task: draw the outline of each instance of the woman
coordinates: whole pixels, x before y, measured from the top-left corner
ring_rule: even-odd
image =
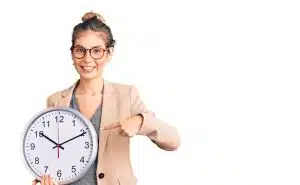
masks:
[[[105,65],[111,60],[115,43],[110,29],[99,14],[88,12],[82,18],[83,22],[75,26],[73,30],[71,51],[72,55],[73,64],[80,77],[75,83],[65,90],[59,91],[51,95],[47,99],[47,108],[54,107],[70,107],[78,110],[92,122],[96,130],[99,137],[99,147],[97,159],[93,165],[82,179],[72,184],[101,185],[136,185],[136,179],[130,161],[130,137],[137,135],[143,135],[148,137],[155,144],[162,149],[170,151],[176,150],[179,146],[179,136],[177,130],[164,122],[158,119],[148,110],[143,102],[140,98],[137,89],[133,86],[109,82],[103,79],[102,74]],[[54,184],[50,176],[44,175],[40,183],[44,185]],[[37,184],[38,180],[34,179],[33,184]]]

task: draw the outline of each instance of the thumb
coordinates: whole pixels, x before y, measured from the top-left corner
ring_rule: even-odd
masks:
[[[112,123],[114,124],[103,125],[105,126],[101,127],[102,130],[108,130],[120,127],[121,126],[120,123]]]

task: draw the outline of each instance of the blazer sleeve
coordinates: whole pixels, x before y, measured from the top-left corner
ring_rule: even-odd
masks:
[[[50,96],[48,96],[46,100],[46,108],[48,108],[52,107],[52,102]]]
[[[57,93],[55,93],[50,95],[49,95],[46,100],[46,108],[50,108],[54,107],[55,97],[57,97]]]
[[[140,129],[138,133],[138,135],[143,135],[149,137],[153,143],[154,143],[160,148],[169,151],[173,151],[178,149],[180,144],[180,139],[179,134],[176,128],[159,119],[155,117],[154,113],[147,109],[146,105],[145,104],[141,99],[138,92],[137,88],[135,86],[131,86],[130,94],[131,104],[131,115],[133,116],[141,114],[143,118],[143,121]]]

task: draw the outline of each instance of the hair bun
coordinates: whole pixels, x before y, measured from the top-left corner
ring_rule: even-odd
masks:
[[[94,12],[88,12],[84,14],[82,18],[82,21],[87,21],[87,20],[95,18],[95,17],[102,22],[105,23],[105,19],[99,14]]]

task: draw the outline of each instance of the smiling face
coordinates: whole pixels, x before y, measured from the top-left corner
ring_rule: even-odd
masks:
[[[104,67],[110,60],[112,52],[107,49],[105,41],[106,35],[102,32],[97,32],[89,30],[80,32],[77,36],[72,49],[72,58],[74,62],[74,65],[81,78],[88,79],[92,79],[96,78],[101,77]]]

